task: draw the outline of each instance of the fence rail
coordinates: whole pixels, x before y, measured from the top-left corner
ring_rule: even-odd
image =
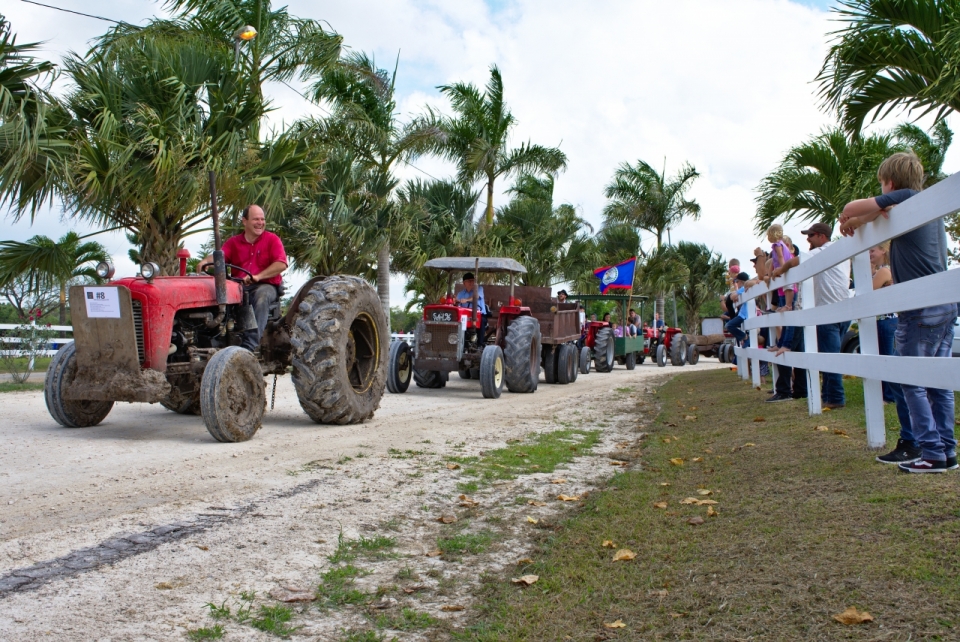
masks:
[[[955,269],[873,291],[868,251],[872,247],[960,210],[960,172],[893,208],[889,219],[882,217],[858,230],[855,236],[842,238],[820,252],[803,255],[800,264],[768,284],[760,283],[745,292],[743,299],[748,307],[748,315],[743,327],[750,333],[750,345],[757,346],[759,329],[776,326],[804,328],[805,353],[786,353],[778,357],[766,350],[755,348],[736,348],[738,363],[750,362],[751,368],[741,367],[738,372],[746,380],[752,371],[753,384],[759,387],[759,361],[806,369],[808,378],[808,410],[810,415],[821,414],[819,373],[823,371],[863,378],[868,447],[881,448],[886,443],[881,381],[960,391],[960,359],[938,359],[879,355],[876,315],[960,302],[960,270]],[[854,281],[859,285],[853,297],[840,302],[817,306],[812,278],[824,271],[852,258]],[[816,326],[858,320],[861,354],[818,354]],[[756,316],[756,300],[792,283],[800,283],[804,309]]]
[[[0,324],[0,356],[10,356],[10,352],[16,352],[15,349],[3,347],[22,342],[23,338],[6,336],[6,332],[19,329],[24,326],[17,324]],[[67,338],[55,337],[47,340],[47,349],[39,352],[37,356],[54,356],[59,349],[64,344],[73,342],[73,338]],[[43,328],[46,330],[50,330],[63,333],[66,332],[72,334],[73,330],[72,326],[63,326],[56,325]]]

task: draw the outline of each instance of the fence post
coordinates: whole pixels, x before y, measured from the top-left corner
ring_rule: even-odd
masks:
[[[886,443],[885,430],[885,417],[883,408],[882,389],[881,381],[876,379],[863,379],[867,439],[868,447],[875,449],[884,447]],[[859,326],[860,353],[864,355],[879,355],[878,333],[876,317],[865,317],[858,320]],[[861,295],[872,291],[872,271],[869,258],[869,252],[864,252],[855,256],[853,260],[854,281],[856,285],[855,295]]]
[[[808,412],[810,416],[822,415],[821,397],[820,374],[818,370],[807,369]],[[800,283],[803,309],[813,309],[816,304],[814,282],[812,277]],[[818,353],[817,327],[813,326],[804,326],[804,352],[809,353]]]
[[[750,370],[752,374],[752,383],[754,387],[760,387],[760,360],[755,358],[750,361]],[[747,304],[748,308],[747,319],[754,319],[756,316],[756,299],[750,299]],[[758,340],[759,336],[759,329],[750,330],[750,348],[759,348]]]

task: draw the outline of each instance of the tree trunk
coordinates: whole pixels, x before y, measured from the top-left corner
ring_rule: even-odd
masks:
[[[159,266],[160,270],[159,274],[169,276],[179,274],[179,260],[176,255],[182,240],[179,231],[164,231],[153,229],[147,229],[142,231],[140,236],[142,245],[141,254],[142,262],[154,262]]]
[[[60,287],[59,310],[59,325],[63,326],[66,325],[66,284],[61,283]]]
[[[487,226],[492,226],[494,214],[493,203],[494,184],[494,180],[490,178],[487,185],[487,196],[486,219]]]
[[[666,326],[665,313],[665,294],[661,292],[657,294],[655,302],[655,313],[659,313],[659,318],[664,321]]]
[[[377,258],[377,286],[378,294],[386,316],[387,322],[387,331],[390,332],[390,248],[389,241],[386,241],[378,251]]]

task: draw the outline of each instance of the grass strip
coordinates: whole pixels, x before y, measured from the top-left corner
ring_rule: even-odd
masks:
[[[44,387],[44,384],[39,382],[32,382],[18,383],[10,381],[5,382],[0,382],[0,393],[32,391],[42,391]]]
[[[718,639],[806,640],[953,639],[960,637],[960,511],[956,500],[957,474],[907,475],[873,460],[877,453],[867,449],[859,380],[847,380],[848,407],[809,418],[804,400],[766,405],[767,391],[757,391],[726,370],[679,375],[656,394],[662,410],[643,443],[642,469],[615,475],[605,490],[591,495],[585,507],[544,537],[531,565],[482,578],[480,614],[473,624],[455,634],[455,639],[487,642],[495,640]],[[832,618],[851,606],[871,614],[875,621],[848,627]],[[521,588],[509,581],[520,573],[540,575],[536,584]],[[637,554],[631,561],[612,561],[621,548]],[[895,442],[898,425],[888,421],[888,444]]]

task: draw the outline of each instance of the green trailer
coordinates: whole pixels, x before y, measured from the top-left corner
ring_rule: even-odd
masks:
[[[585,374],[589,371],[589,365],[591,357],[598,372],[609,372],[615,363],[623,365],[629,370],[634,369],[637,363],[643,364],[649,349],[649,339],[642,332],[635,337],[614,337],[609,324],[601,321],[587,321],[581,362],[581,372]],[[581,294],[569,296],[569,300],[582,302],[593,301],[612,301],[617,303],[615,311],[621,322],[625,320],[630,307],[638,306],[641,319],[643,314],[643,304],[649,297],[606,294]]]

